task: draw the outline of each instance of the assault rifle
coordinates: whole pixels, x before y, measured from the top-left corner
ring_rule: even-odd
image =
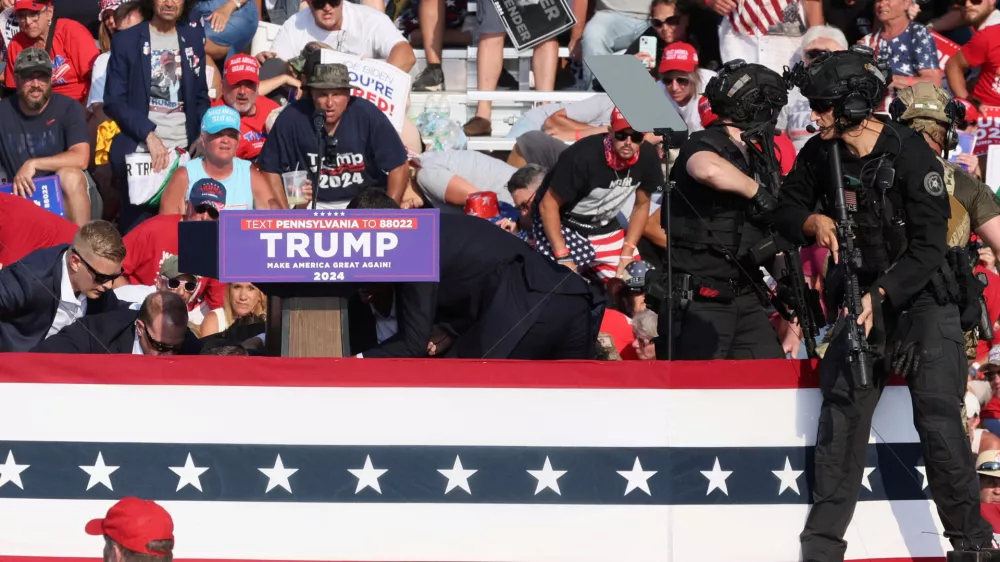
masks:
[[[857,321],[862,312],[862,295],[857,273],[862,265],[861,251],[855,247],[854,240],[855,224],[848,212],[844,185],[839,143],[835,140],[829,143],[833,188],[835,218],[839,250],[839,267],[843,268],[844,307],[847,311],[844,328],[847,332],[848,360],[857,388],[863,390],[872,388],[873,352],[868,341],[864,325],[859,325]]]

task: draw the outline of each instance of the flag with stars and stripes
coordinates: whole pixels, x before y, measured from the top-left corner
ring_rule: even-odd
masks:
[[[0,560],[23,562],[100,559],[104,542],[83,532],[87,520],[102,516],[119,497],[132,495],[159,501],[174,517],[177,560],[470,561],[574,561],[778,562],[799,560],[798,536],[810,505],[812,453],[821,398],[808,363],[776,361],[662,363],[313,359],[205,357],[157,358],[5,354],[0,364]],[[889,386],[876,412],[858,507],[846,536],[848,560],[931,560],[943,558],[946,546],[928,490],[906,387]]]

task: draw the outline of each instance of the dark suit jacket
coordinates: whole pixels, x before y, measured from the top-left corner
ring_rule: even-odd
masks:
[[[139,315],[139,309],[122,308],[86,317],[64,328],[57,334],[44,340],[31,351],[46,353],[104,354],[132,354],[136,333],[135,323]],[[187,330],[181,354],[197,354],[200,347],[197,339],[191,331]]]
[[[100,354],[104,353],[123,354],[131,354],[136,333],[135,323],[138,317],[139,310],[121,309],[84,318],[64,328],[57,334],[44,340],[35,347],[31,352],[54,353]]]
[[[111,55],[108,64],[104,108],[106,114],[117,122],[125,136],[135,143],[142,143],[155,126],[148,116],[151,90],[150,31],[148,22],[143,22],[113,35]],[[201,118],[210,106],[205,76],[206,70],[204,45],[205,35],[202,26],[179,23],[177,27],[178,40],[182,61],[182,74],[181,89],[183,93],[188,141],[189,145],[197,139],[200,133]]]
[[[442,214],[440,218],[440,281],[436,283],[401,283],[396,286],[398,338],[364,352],[364,357],[424,357],[433,323],[447,323],[458,335],[448,356],[479,358],[506,358],[539,316],[544,307],[538,306],[547,294],[578,296],[589,301],[592,307],[602,304],[601,299],[582,278],[540,254],[522,241],[483,219],[464,215]],[[569,320],[589,323],[589,317]]]
[[[0,270],[0,351],[27,352],[44,339],[55,317],[61,293],[62,263],[69,243],[34,251],[20,260]],[[107,290],[97,299],[88,299],[86,315],[90,316],[125,306],[119,302],[112,291]]]

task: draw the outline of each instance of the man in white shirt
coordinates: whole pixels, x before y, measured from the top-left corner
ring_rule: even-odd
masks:
[[[408,73],[416,61],[412,47],[386,15],[368,7],[341,0],[314,0],[311,4],[286,21],[272,43],[271,51],[263,52],[258,55],[260,62],[274,57],[288,61],[298,56],[309,42],[317,41],[327,44],[334,50],[364,58],[384,60]]]

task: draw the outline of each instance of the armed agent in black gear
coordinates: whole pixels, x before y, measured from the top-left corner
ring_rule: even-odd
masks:
[[[906,377],[912,399],[915,425],[920,436],[928,482],[946,534],[956,549],[975,550],[991,545],[992,530],[980,514],[978,486],[960,412],[967,371],[958,308],[940,288],[946,261],[946,237],[950,208],[941,164],[920,135],[898,124],[874,119],[873,110],[883,102],[892,73],[886,64],[875,61],[871,49],[857,47],[820,56],[805,69],[799,64],[787,76],[810,102],[813,120],[819,125],[819,134],[807,142],[781,189],[773,221],[780,234],[798,243],[813,241],[830,249],[837,264],[826,279],[829,310],[849,309],[836,324],[833,339],[820,365],[820,384],[823,396],[815,454],[814,503],[800,537],[804,561],[816,562],[843,561],[847,544],[843,537],[855,509],[867,460],[872,416],[888,376],[894,371]],[[844,279],[858,281],[857,308],[845,305],[856,301]],[[838,224],[829,215],[841,216]]]
[[[774,209],[780,172],[774,149],[774,119],[787,100],[787,88],[781,76],[766,67],[738,60],[729,62],[706,86],[705,95],[719,119],[704,131],[696,132],[682,145],[671,171],[670,216],[663,212],[663,225],[672,246],[674,311],[672,323],[666,310],[660,310],[658,331],[662,338],[673,338],[673,357],[667,357],[665,342],[657,345],[658,358],[687,360],[784,358],[784,353],[761,302],[767,303],[767,287],[758,266],[746,259],[751,248],[764,238],[767,228],[766,214]]]

